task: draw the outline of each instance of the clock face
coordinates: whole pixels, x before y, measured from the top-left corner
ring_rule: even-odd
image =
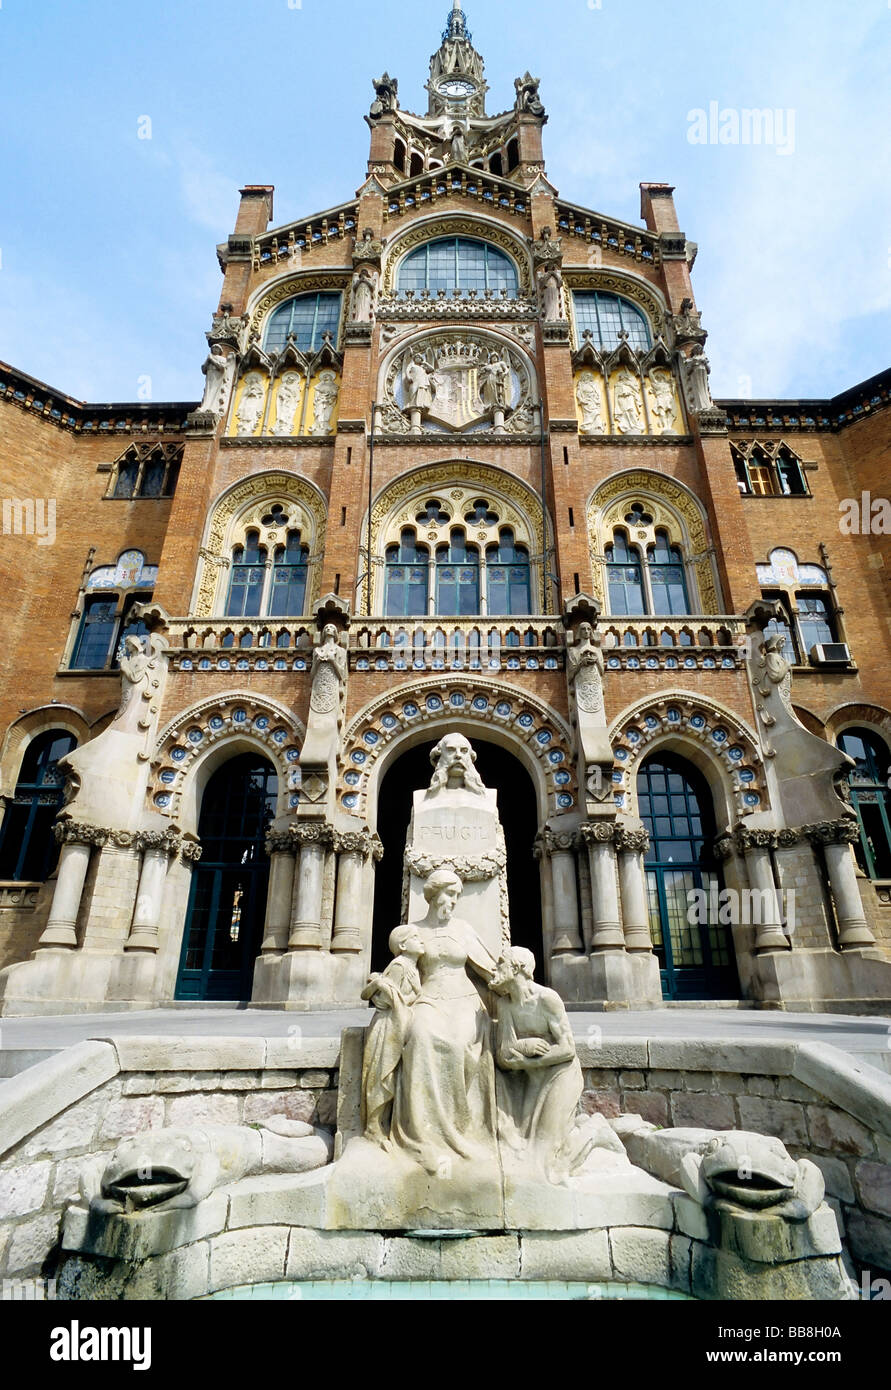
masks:
[[[474,84],[468,81],[459,79],[449,79],[440,84],[439,90],[442,95],[453,97],[468,97],[474,94],[475,90]]]

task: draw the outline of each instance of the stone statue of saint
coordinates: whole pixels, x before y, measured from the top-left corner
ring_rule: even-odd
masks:
[[[403,378],[405,386],[406,409],[428,410],[433,404],[433,392],[431,382],[431,376],[423,357],[419,354],[407,356],[403,370]]]
[[[695,412],[713,409],[713,403],[709,385],[710,365],[701,345],[696,345],[689,356],[683,359],[686,387],[690,408]]]
[[[604,428],[601,391],[593,372],[583,372],[579,379],[576,390],[576,395],[582,418],[582,428],[585,433],[594,434],[603,433]]]
[[[236,364],[236,357],[234,353],[226,354],[220,342],[214,342],[201,369],[206,378],[204,394],[199,411],[211,413],[219,418],[227,407]]]
[[[309,433],[314,436],[331,434],[331,418],[339,396],[339,385],[334,371],[327,369],[320,373],[315,388],[313,406],[314,416]]]
[[[567,649],[567,671],[570,687],[574,692],[579,707],[584,713],[596,714],[602,712],[604,706],[603,693],[603,679],[605,671],[605,662],[601,647],[602,637],[586,622],[581,622],[578,627],[575,644]]]
[[[294,434],[295,416],[300,403],[302,379],[298,372],[288,371],[283,374],[279,384],[276,400],[276,418],[271,430],[271,435],[288,437]]]
[[[374,306],[377,281],[377,276],[369,267],[364,266],[353,276],[352,287],[352,321],[362,323],[368,323],[372,321],[374,313]]]
[[[450,143],[452,161],[456,163],[466,163],[468,159],[468,151],[465,133],[461,126],[457,125],[453,127],[451,134]]]
[[[322,641],[313,651],[311,670],[311,686],[310,707],[315,713],[328,714],[338,711],[344,699],[348,670],[347,653],[340,644],[338,628],[329,622],[322,630]]]
[[[394,111],[398,108],[398,80],[389,78],[389,74],[385,72],[381,79],[371,79],[377,96],[370,109],[371,120],[379,120],[384,114]]]
[[[245,379],[244,387],[237,413],[237,432],[239,436],[249,436],[255,433],[263,411],[265,396],[265,379],[259,372],[250,372]]]
[[[532,953],[524,948],[506,948],[489,983],[496,998],[495,1052],[498,1069],[496,1083],[500,1141],[525,1162],[541,1169],[549,1182],[559,1183],[580,1167],[590,1151],[602,1138],[598,1124],[578,1117],[578,1106],[585,1085],[565,1007],[558,993],[533,981],[535,961]],[[621,1152],[621,1141],[614,1134],[612,1147]]]
[[[434,771],[427,795],[433,795],[442,789],[466,788],[470,792],[485,795],[486,789],[482,780],[474,765],[477,756],[468,739],[460,734],[447,734],[431,751],[430,758]]]
[[[551,265],[546,271],[541,282],[543,315],[545,322],[557,322],[562,320],[563,314],[563,301],[562,297],[563,281],[559,268],[555,265]]]
[[[676,433],[676,407],[671,375],[666,371],[651,372],[650,379],[654,400],[655,413],[663,433]]]
[[[480,367],[478,374],[480,399],[487,408],[504,411],[510,408],[512,379],[509,363],[498,353],[491,353],[487,362]]]
[[[528,71],[523,77],[515,80],[516,102],[516,110],[521,111],[527,111],[538,117],[544,116],[546,110],[539,97],[540,79],[534,79]]]
[[[618,432],[624,434],[639,434],[643,432],[643,423],[639,383],[626,368],[619,373],[616,383],[614,394],[614,421]]]

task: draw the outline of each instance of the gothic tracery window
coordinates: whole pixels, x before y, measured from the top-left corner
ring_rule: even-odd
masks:
[[[116,500],[153,499],[171,497],[175,492],[183,451],[182,445],[133,445],[112,467],[112,478],[109,491],[106,495]]]
[[[684,561],[680,548],[671,544],[667,532],[661,529],[655,531],[655,544],[647,546],[645,556],[638,547],[631,544],[625,530],[617,529],[614,533],[613,543],[605,548],[610,611],[612,616],[681,616],[691,612]]]
[[[757,442],[749,445],[733,444],[731,448],[740,493],[744,496],[772,497],[809,496],[800,458],[785,445],[764,444]]]
[[[386,574],[385,615],[393,617],[411,617],[426,616],[428,609],[429,573],[429,551],[426,546],[418,545],[414,530],[408,528],[403,530],[399,546],[388,547],[386,554]]]

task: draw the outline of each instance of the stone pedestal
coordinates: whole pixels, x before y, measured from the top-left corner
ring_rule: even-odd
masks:
[[[474,928],[496,959],[500,955],[507,926],[506,859],[503,836],[497,809],[497,792],[488,790],[477,792],[462,786],[415,792],[404,861],[409,875],[408,920],[416,921],[424,918],[427,908],[423,893],[424,879],[435,869],[445,866],[453,868],[464,884],[461,900],[461,914]]]

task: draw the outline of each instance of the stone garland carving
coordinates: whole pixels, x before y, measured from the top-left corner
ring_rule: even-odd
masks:
[[[358,854],[364,859],[372,858],[376,863],[382,859],[384,852],[383,845],[378,835],[369,829],[361,831],[334,831],[333,846],[338,853],[353,853]]]
[[[463,882],[482,882],[498,876],[506,866],[506,851],[500,847],[493,853],[469,857],[446,853],[434,854],[418,850],[406,849],[404,857],[405,867],[419,878],[426,878],[431,873],[445,866],[453,868]]]
[[[64,818],[57,821],[53,828],[53,835],[58,845],[75,844],[97,848],[103,848],[114,832],[107,828],[66,820]],[[131,838],[127,836],[128,846]]]
[[[617,496],[633,501],[632,492],[638,492],[645,497],[664,498],[684,519],[693,555],[691,561],[695,568],[703,615],[721,613],[710,555],[705,523],[696,503],[687,489],[666,475],[640,469],[618,474],[599,487],[592,496],[588,506],[589,539],[595,556],[602,554],[600,529],[601,517]],[[594,565],[595,597],[603,601],[603,578],[601,565]]]
[[[175,856],[181,848],[182,840],[180,832],[173,828],[162,831],[142,831],[137,833],[134,839],[135,847],[141,852],[151,851],[164,853],[169,857]]]
[[[311,846],[316,846],[326,849],[332,848],[334,844],[334,828],[325,822],[306,822],[300,821],[291,827],[290,832],[300,847]]]

